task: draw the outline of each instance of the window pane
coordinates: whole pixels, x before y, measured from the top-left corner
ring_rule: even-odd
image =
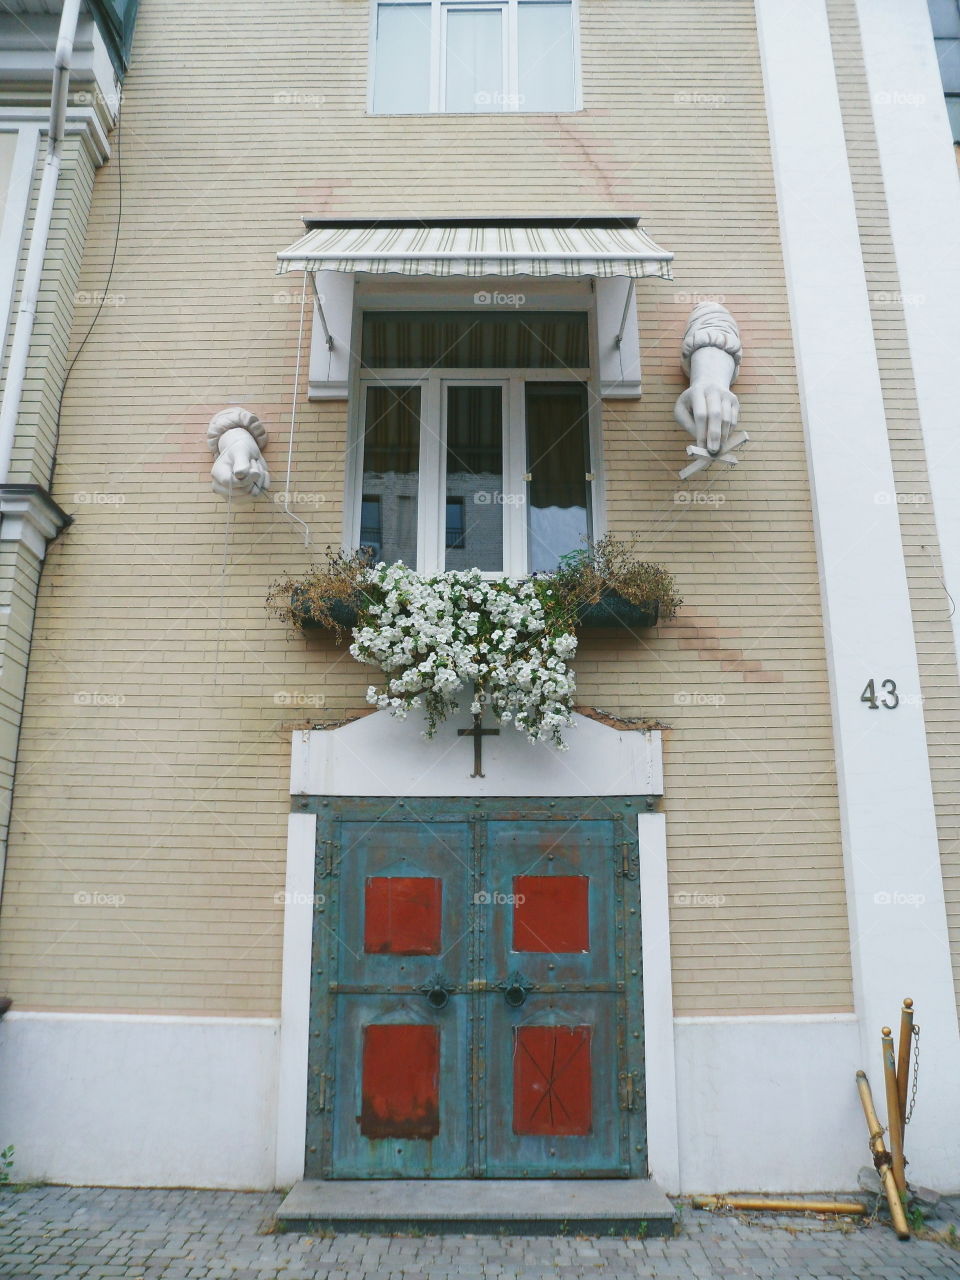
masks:
[[[957,0],[928,0],[930,13],[933,25],[934,36],[960,36],[960,7]]]
[[[372,547],[377,559],[391,563],[399,559],[412,568],[416,566],[420,423],[420,387],[373,386],[367,389],[361,510],[361,543]]]
[[[450,112],[478,112],[504,109],[502,15],[499,9],[449,10],[446,14],[446,49],[445,56],[446,110]]]
[[[944,89],[946,93],[955,93],[960,92],[960,40],[936,40],[937,55]]]
[[[437,312],[371,312],[363,315],[362,364],[368,368],[418,369],[435,368],[481,369],[486,368],[560,368],[583,371],[589,367],[589,348],[587,314],[578,312],[524,312],[483,314],[479,307],[477,313]]]
[[[526,111],[569,111],[575,108],[575,75],[572,7],[571,3],[533,3],[528,1],[518,4],[519,109]]]
[[[531,477],[528,489],[528,561],[530,572],[551,572],[557,568],[560,557],[585,546],[590,534],[589,501],[586,476],[589,466],[588,410],[586,386],[573,383],[528,383],[525,390],[528,469]]]
[[[421,3],[400,5],[382,4],[378,5],[375,62],[375,78],[373,108],[375,113],[426,113],[429,109],[430,81],[431,5]]]
[[[946,103],[954,140],[956,142],[960,141],[960,98],[954,97],[947,97]]]
[[[477,568],[487,571],[500,571],[503,567],[503,450],[502,389],[498,386],[452,387],[447,389],[447,435],[446,468],[447,530],[445,566],[447,570]],[[452,537],[457,531],[456,520],[462,520],[461,537]]]

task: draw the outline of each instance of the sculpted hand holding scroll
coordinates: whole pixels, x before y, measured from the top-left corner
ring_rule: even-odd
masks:
[[[717,461],[736,466],[738,460],[733,452],[750,438],[745,432],[736,430],[739,417],[739,400],[731,389],[739,370],[742,348],[738,327],[732,315],[720,303],[704,302],[697,305],[691,313],[681,346],[681,358],[684,370],[690,378],[690,385],[677,400],[674,411],[675,419],[696,441],[685,450],[694,460],[680,472],[680,478],[685,479]]]

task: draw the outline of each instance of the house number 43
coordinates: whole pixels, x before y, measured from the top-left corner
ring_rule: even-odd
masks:
[[[871,710],[878,710],[881,706],[887,709],[894,709],[898,706],[900,701],[895,681],[889,678],[880,681],[880,687],[884,692],[879,698],[875,681],[872,677],[867,683],[860,697],[860,701],[867,704]]]

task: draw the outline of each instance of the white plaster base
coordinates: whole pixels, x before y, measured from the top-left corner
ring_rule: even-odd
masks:
[[[854,1081],[860,1055],[858,1023],[852,1014],[830,1017],[678,1018],[675,1027],[679,1110],[681,1183],[685,1193],[743,1191],[792,1192],[849,1190],[855,1188],[858,1168],[870,1163],[864,1122]],[[880,1110],[883,1096],[879,1067],[872,1073],[866,1065]]]
[[[276,1020],[84,1015],[12,1012],[0,1024],[0,1144],[15,1146],[14,1178],[83,1185],[172,1186],[265,1189],[274,1185],[278,1024]]]

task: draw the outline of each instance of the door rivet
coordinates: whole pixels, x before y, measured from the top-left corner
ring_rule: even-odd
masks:
[[[630,971],[633,976],[637,976],[638,972],[639,971],[635,968]]]

